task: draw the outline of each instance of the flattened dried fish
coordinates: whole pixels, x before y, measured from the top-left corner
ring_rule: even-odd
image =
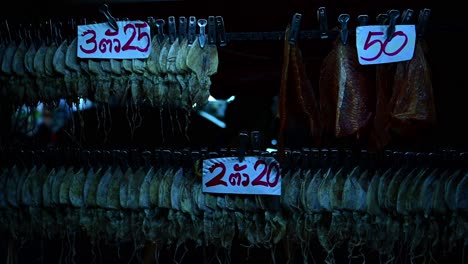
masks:
[[[84,189],[84,193],[86,201],[86,206],[89,207],[96,207],[97,205],[97,195],[99,183],[100,183],[103,172],[101,168],[99,168],[94,172],[92,169],[88,172],[86,180]]]
[[[71,204],[76,207],[84,207],[85,205],[84,187],[86,179],[86,175],[85,170],[81,169],[76,173],[75,173],[71,182],[70,188],[69,191],[69,195]]]
[[[162,180],[162,169],[157,169],[155,176],[152,178],[149,189],[149,193],[150,197],[149,196],[150,202],[150,206],[153,207],[157,207],[159,203],[158,201],[159,199],[159,192],[160,184]]]
[[[70,203],[70,198],[69,194],[70,188],[71,183],[74,176],[73,168],[70,168],[65,174],[63,178],[63,180],[60,185],[59,202],[60,204],[65,205],[69,205]]]
[[[141,186],[139,201],[139,207],[142,208],[149,209],[151,205],[150,200],[150,185],[152,181],[152,180],[156,173],[154,168],[152,167],[151,167],[146,174]]]
[[[140,190],[146,174],[143,168],[139,168],[130,178],[128,184],[128,186],[127,207],[131,209],[137,210],[139,207]]]
[[[310,211],[316,213],[321,212],[322,210],[321,203],[320,205],[318,194],[319,188],[322,182],[323,172],[319,169],[314,175],[307,188],[307,195],[306,193],[307,201],[307,206]]]
[[[323,179],[319,187],[318,194],[318,199],[321,206],[324,210],[331,212],[332,210],[331,205],[331,201],[332,197],[330,195],[333,174],[331,168],[324,172],[324,174]]]
[[[106,208],[111,209],[120,209],[120,187],[121,179],[122,179],[124,175],[120,167],[117,167],[114,171],[109,185],[109,189],[107,195],[107,199]]]
[[[129,166],[121,179],[120,183],[119,192],[120,206],[123,208],[128,208],[128,187],[130,179],[133,175],[133,172],[131,168]]]

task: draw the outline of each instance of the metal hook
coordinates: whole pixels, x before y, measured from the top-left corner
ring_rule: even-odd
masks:
[[[346,45],[348,36],[348,28],[347,24],[350,19],[350,15],[348,14],[340,14],[338,18],[339,23],[340,21],[341,27],[341,38],[343,45]]]
[[[200,28],[199,35],[199,39],[200,47],[203,48],[204,48],[206,41],[206,39],[205,28],[207,24],[207,20],[205,19],[199,19],[197,23]]]
[[[100,13],[105,16],[107,20],[110,27],[116,31],[120,30],[119,29],[116,19],[110,14],[109,8],[107,4],[103,4],[99,9]]]
[[[297,13],[293,16],[292,20],[288,38],[288,43],[292,45],[295,45],[299,36],[301,21],[302,23],[302,14],[298,13]]]
[[[387,13],[389,14],[390,22],[386,32],[386,36],[387,40],[391,40],[395,31],[395,27],[396,21],[400,15],[400,12],[397,10],[391,10]]]

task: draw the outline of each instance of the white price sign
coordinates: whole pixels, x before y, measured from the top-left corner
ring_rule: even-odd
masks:
[[[248,194],[271,195],[281,195],[281,176],[279,163],[273,157],[254,157],[250,156],[244,158],[243,162],[239,162],[238,157],[229,157],[204,160],[203,165],[203,192],[212,193]]]
[[[143,21],[117,21],[119,29],[117,32],[106,23],[84,25],[78,26],[78,48],[77,46],[78,57],[83,58],[112,59],[141,59],[148,58],[151,51],[151,38],[149,25]]]
[[[395,25],[395,32],[390,40],[387,40],[386,33],[388,26],[382,25],[376,25],[374,26],[361,26],[356,28],[356,39],[357,51],[360,64],[364,65],[390,63],[394,62],[411,60],[413,56],[415,48],[416,38],[415,25]]]

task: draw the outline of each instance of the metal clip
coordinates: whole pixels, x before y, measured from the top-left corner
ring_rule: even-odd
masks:
[[[155,23],[157,27],[158,32],[157,37],[159,43],[162,43],[165,37],[164,31],[164,27],[165,23],[164,19],[156,19]]]
[[[302,20],[302,15],[299,13],[297,13],[293,16],[290,29],[288,39],[289,44],[294,45],[296,44],[297,40],[299,35],[301,22]]]
[[[407,9],[403,11],[401,18],[401,24],[407,25],[405,24],[410,24],[410,22],[412,18],[414,13],[412,9]]]
[[[176,29],[175,17],[174,16],[170,16],[168,19],[168,27],[170,43],[173,43],[176,39],[177,38]]]
[[[209,16],[208,19],[208,43],[211,45],[216,45],[216,26],[215,17],[213,16]]]
[[[197,21],[195,16],[190,16],[189,19],[188,36],[188,41],[189,45],[193,44],[194,40],[195,42],[196,34],[196,21]]]
[[[152,36],[156,35],[157,33],[156,25],[155,20],[155,18],[151,16],[148,16],[147,18],[147,22],[150,28],[150,32]]]
[[[359,26],[366,26],[368,22],[369,18],[369,16],[367,15],[359,15],[357,19],[358,19],[358,22]]]
[[[391,10],[387,13],[389,14],[390,22],[386,32],[386,38],[387,40],[391,40],[395,31],[395,27],[396,21],[400,15],[400,12],[397,10]]]
[[[385,25],[387,22],[389,18],[388,14],[379,14],[376,19],[377,23],[377,24],[381,25]]]
[[[179,24],[178,33],[179,39],[182,39],[187,37],[187,21],[186,17],[182,16],[180,17],[179,18]]]
[[[199,19],[197,24],[200,28],[199,35],[199,39],[200,47],[203,49],[206,43],[206,39],[205,28],[207,24],[207,20],[205,19]]]
[[[350,19],[350,15],[348,14],[340,14],[338,18],[339,23],[340,21],[341,27],[341,38],[343,45],[346,45],[348,36],[348,28],[347,24]]]
[[[260,131],[252,131],[251,134],[251,140],[252,150],[257,151],[263,150],[262,141],[262,136]]]
[[[321,39],[329,38],[328,37],[328,23],[327,19],[326,8],[324,7],[320,7],[317,11],[317,17],[319,24],[320,31],[320,35]]]
[[[221,16],[216,16],[216,31],[217,41],[219,45],[220,46],[222,47],[227,45],[226,39],[226,35],[225,30],[223,17]]]
[[[422,10],[421,10],[419,14],[417,27],[416,30],[418,37],[422,37],[425,33],[426,31],[429,18],[431,11],[431,10],[426,8]]]
[[[110,14],[108,5],[107,4],[103,4],[99,9],[100,13],[104,15],[106,18],[110,27],[116,31],[120,30],[119,29],[118,25],[115,18]]]
[[[245,133],[241,132],[239,135],[239,145],[238,154],[239,162],[243,162],[244,160],[245,155],[247,151],[247,145],[249,141],[249,137],[247,133]]]

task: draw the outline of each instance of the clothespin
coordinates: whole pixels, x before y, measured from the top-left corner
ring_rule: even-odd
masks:
[[[367,15],[359,15],[357,19],[358,19],[358,25],[361,26],[366,26],[368,22],[369,18],[369,16]]]
[[[85,169],[89,169],[91,167],[90,160],[90,151],[86,150],[84,150],[80,152],[80,161],[82,165],[83,163],[83,167],[85,167]]]
[[[249,141],[249,137],[247,133],[241,132],[239,135],[239,143],[238,154],[239,162],[243,162],[244,160],[244,158],[247,152],[247,146]]]
[[[168,27],[170,43],[172,43],[176,40],[177,36],[176,32],[176,25],[175,18],[174,16],[170,16],[168,19]]]
[[[119,29],[116,19],[110,14],[109,8],[107,4],[103,4],[99,9],[100,13],[105,16],[110,27],[116,31],[120,30]]]
[[[174,151],[172,154],[174,166],[177,167],[181,167],[183,164],[182,156],[182,152],[178,151]]]
[[[157,31],[156,27],[155,18],[152,16],[148,16],[147,18],[147,22],[150,28],[151,37],[152,36],[157,35]]]
[[[251,147],[254,153],[257,154],[263,149],[262,143],[262,139],[261,132],[259,131],[252,131],[251,134]]]
[[[341,27],[340,32],[341,30],[341,38],[343,45],[346,45],[348,37],[348,28],[347,24],[350,18],[350,15],[348,14],[340,14],[338,18],[338,20],[340,23]]]
[[[180,17],[179,18],[179,22],[178,35],[179,39],[182,39],[187,37],[187,21],[186,17],[182,16]]]
[[[222,47],[227,45],[226,39],[226,35],[225,30],[223,17],[221,16],[216,16],[216,31],[217,41],[218,45]]]
[[[188,35],[188,41],[189,45],[193,44],[194,40],[195,42],[196,34],[196,25],[197,27],[196,21],[197,21],[195,16],[190,16],[189,18]]]
[[[328,168],[329,166],[329,150],[327,149],[321,149],[319,155],[319,163],[321,168]]]
[[[302,151],[301,156],[302,160],[301,163],[301,169],[304,170],[308,169],[310,164],[310,157],[311,157],[310,153],[310,149],[306,148],[305,147]]]
[[[164,19],[157,19],[156,18],[155,23],[157,27],[158,32],[157,37],[159,43],[162,43],[165,37],[164,31],[164,27],[165,23]]]
[[[429,18],[431,11],[431,10],[426,8],[422,10],[421,10],[419,14],[417,27],[416,29],[418,37],[422,37],[425,33],[426,31]]]
[[[404,25],[410,24],[412,18],[414,13],[412,9],[408,9],[404,10],[401,17],[401,21],[400,23]]]
[[[397,20],[400,15],[400,12],[397,10],[390,10],[388,13],[390,21],[389,20],[389,25],[386,32],[386,38],[387,40],[391,40],[395,31],[395,25]]]
[[[333,168],[338,168],[340,163],[340,154],[338,150],[336,149],[330,149],[329,152],[329,158],[330,166]]]
[[[163,149],[161,155],[163,164],[168,167],[170,166],[172,161],[171,158],[172,154],[170,150],[165,149],[164,151]]]
[[[290,29],[288,39],[289,44],[294,45],[295,45],[299,36],[301,23],[302,19],[302,15],[299,13],[297,13],[293,16]]]
[[[208,19],[208,43],[211,45],[216,45],[216,24],[215,17],[213,16],[209,16]]]
[[[387,22],[389,18],[388,14],[379,14],[376,18],[377,24],[381,25],[385,25]]]
[[[319,24],[320,35],[321,39],[329,38],[328,37],[328,23],[327,19],[326,8],[324,7],[319,7],[317,11],[317,17]]]
[[[291,154],[291,165],[290,163],[291,168],[297,168],[301,165],[300,164],[302,153],[299,151],[292,151]]]
[[[200,29],[199,30],[199,39],[200,47],[203,49],[206,43],[206,36],[205,29],[207,25],[207,20],[205,19],[199,19],[197,23]]]
[[[310,153],[311,165],[313,167],[319,167],[320,165],[320,153],[318,149],[312,149]]]

